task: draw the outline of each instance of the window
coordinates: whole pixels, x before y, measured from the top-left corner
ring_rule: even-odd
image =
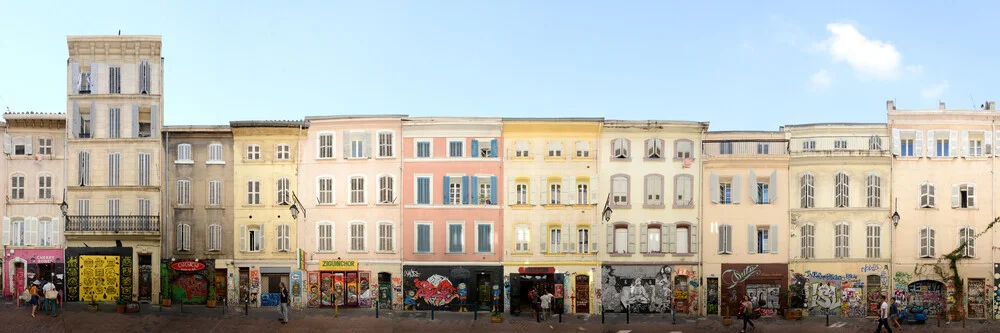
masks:
[[[548,253],[561,253],[560,244],[562,244],[561,235],[562,228],[557,227],[549,227],[549,240],[548,249],[549,249]]]
[[[515,200],[515,204],[520,205],[525,205],[529,204],[528,195],[529,195],[528,188],[528,183],[520,182],[515,185],[515,193],[516,197]]]
[[[191,251],[190,243],[191,245],[191,228],[190,224],[181,223],[177,225],[177,229],[176,248],[177,251]]]
[[[25,175],[21,174],[14,174],[11,178],[11,200],[21,200],[25,199]]]
[[[647,251],[650,253],[660,253],[664,252],[662,248],[662,234],[660,225],[649,225],[647,228],[647,237],[646,241],[647,245]],[[680,252],[680,248],[678,245],[678,253],[686,253],[688,251]]]
[[[208,229],[207,250],[210,251],[221,251],[222,247],[222,226],[218,224],[211,224]]]
[[[515,157],[521,157],[525,158],[529,157],[529,142],[525,141],[517,141],[515,144]]]
[[[815,258],[815,226],[812,224],[804,224],[801,228],[800,244],[801,254],[801,258],[806,259]]]
[[[109,94],[121,94],[121,68],[117,66],[110,66],[109,69]]]
[[[151,67],[147,60],[141,60],[140,64],[139,73],[139,88],[140,94],[147,94],[151,92],[152,80]]]
[[[276,203],[280,205],[286,205],[290,203],[290,182],[288,178],[282,177],[276,181]]]
[[[848,149],[847,143],[847,139],[836,139],[834,142],[834,149],[840,150],[844,150]]]
[[[38,233],[39,238],[38,243],[39,246],[51,246],[56,245],[57,232],[54,228],[54,224],[51,219],[47,218],[41,218],[38,223],[39,228]]]
[[[720,182],[719,185],[720,189],[719,194],[720,195],[719,202],[721,204],[732,204],[732,183],[728,182]]]
[[[78,199],[77,208],[77,215],[86,217],[89,216],[89,203],[90,203],[89,199]]]
[[[452,177],[448,179],[449,184],[448,189],[449,189],[448,198],[448,204],[457,205],[462,204],[462,186],[461,177]]]
[[[983,155],[983,140],[976,138],[971,138],[968,142],[968,155],[978,157]]]
[[[922,183],[920,186],[920,208],[933,208],[936,206],[935,201],[935,185],[931,183]]]
[[[352,204],[362,204],[366,203],[366,193],[365,178],[362,176],[352,176],[350,179],[350,195],[351,193],[350,202]]]
[[[815,207],[814,197],[815,193],[815,180],[813,175],[809,174],[803,174],[800,179],[800,208],[811,208]]]
[[[22,246],[26,245],[26,236],[26,224],[24,218],[14,218],[11,223],[10,240],[10,245],[15,246]]]
[[[645,199],[644,206],[649,207],[663,207],[663,187],[664,183],[662,175],[653,174],[645,176]]]
[[[367,145],[369,141],[368,132],[353,132],[349,134],[349,148],[350,158],[355,159],[365,158],[369,157],[368,150],[368,145]]]
[[[561,194],[562,196],[561,188],[561,184],[556,182],[549,183],[549,204],[556,205],[561,204]]]
[[[260,151],[260,146],[256,144],[251,144],[246,146],[246,159],[249,160],[260,160],[261,156]]]
[[[394,132],[382,131],[377,133],[378,143],[378,157],[394,157]]]
[[[868,174],[866,181],[867,182],[866,187],[867,207],[872,208],[876,208],[881,207],[881,180],[879,175],[875,174]]]
[[[383,175],[379,177],[379,204],[390,204],[395,202],[394,187],[394,178],[390,175]]]
[[[52,138],[44,137],[38,139],[38,144],[39,146],[37,154],[42,155],[53,155],[53,149]]]
[[[562,148],[562,142],[560,141],[549,141],[548,144],[548,157],[560,157],[563,155],[561,154]]]
[[[190,205],[191,195],[191,180],[177,180],[177,204],[183,206]]]
[[[675,140],[675,158],[681,160],[689,158],[692,158],[693,154],[693,142],[690,140],[685,140]]]
[[[866,258],[881,258],[881,226],[874,224],[870,224],[866,226]]]
[[[850,258],[850,225],[845,222],[840,222],[835,225],[835,258]]]
[[[109,134],[109,138],[121,138],[121,108],[109,108],[109,125],[108,130]]]
[[[276,246],[276,250],[280,252],[290,252],[290,224],[280,224],[276,226],[276,231],[277,236],[276,240],[277,242]]]
[[[577,184],[577,204],[584,205],[589,204],[589,186],[587,183],[579,182]]]
[[[249,180],[247,183],[247,205],[260,205],[260,182],[255,180]]]
[[[459,223],[448,223],[448,253],[460,253],[464,252],[464,241],[463,224]]]
[[[333,178],[327,177],[320,177],[318,180],[318,200],[319,204],[334,204],[334,182]]]
[[[318,135],[317,141],[318,150],[317,154],[318,158],[334,158],[334,133],[322,133]]]
[[[95,68],[96,70],[96,65],[91,65],[93,73],[93,78],[91,72],[83,72],[79,73],[80,79],[78,89],[78,93],[83,94],[87,94],[91,93],[92,89],[96,93],[98,88],[95,86],[92,87],[93,82],[97,80]]]
[[[448,140],[449,153],[448,157],[463,157],[464,147],[463,148],[464,141],[458,140]]]
[[[849,177],[845,172],[840,172],[835,175],[835,207],[842,208],[849,207]]]
[[[757,143],[757,154],[759,154],[764,155],[769,154],[769,143]]]
[[[137,203],[137,210],[139,216],[151,216],[151,200],[146,198],[138,198]]]
[[[959,185],[953,185],[953,190],[958,190],[953,193],[953,201],[952,208],[976,208],[975,191],[975,184],[961,184]]]
[[[589,233],[590,229],[586,228],[578,228],[577,231],[578,253],[585,254],[590,253],[590,244]]]
[[[816,141],[814,140],[806,140],[802,142],[802,150],[805,151],[812,151],[816,150]]]
[[[763,182],[757,182],[755,188],[756,190],[754,194],[758,197],[756,201],[758,204],[770,204],[769,195],[769,183]]]
[[[151,182],[151,153],[141,153],[141,152],[137,154],[138,158],[138,186],[150,186]]]
[[[975,238],[976,240],[975,230],[971,227],[962,227],[959,231],[959,245],[965,245],[964,251],[962,253],[963,257],[970,258],[974,258],[976,255],[976,249]]]
[[[630,147],[630,141],[626,139],[622,138],[613,139],[611,144],[612,154],[611,158],[614,160],[625,160],[630,158],[629,151]]]
[[[177,147],[177,159],[174,163],[192,163],[191,152],[191,144],[179,144]]]
[[[111,198],[113,199],[108,199],[108,214],[112,216],[119,216],[120,214],[120,199],[118,198]]]
[[[525,253],[529,252],[530,231],[528,226],[523,224],[515,225],[515,241],[514,239],[515,251],[517,253]]]
[[[719,237],[718,242],[718,248],[717,252],[720,254],[732,254],[732,226],[727,224],[722,224],[718,226],[718,233]]]
[[[258,226],[249,226],[251,227],[244,226],[246,229],[246,241],[244,249],[253,252],[260,252],[263,247],[263,239],[264,233],[262,229]]]
[[[223,144],[219,144],[209,144],[209,157],[207,163],[211,164],[222,163],[224,162],[223,148]]]
[[[477,156],[483,158],[496,157],[493,151],[493,146],[497,139],[490,140],[473,140],[473,151],[478,149]]]
[[[614,228],[614,236],[613,245],[614,253],[623,254],[628,252],[629,234],[627,226],[617,225]]]
[[[390,222],[380,222],[378,225],[378,247],[377,251],[382,252],[394,252],[394,235],[393,224]]]
[[[80,110],[79,117],[80,117],[79,121],[80,127],[76,137],[81,138],[90,138],[92,130],[91,122],[91,118],[89,110],[85,112]]]
[[[589,158],[590,156],[589,142],[585,141],[578,141],[575,143],[576,155],[574,155],[578,158]]]
[[[42,174],[38,176],[38,200],[47,200],[52,199],[52,176],[48,174]]]
[[[222,181],[214,180],[209,182],[208,205],[211,206],[221,206],[222,202],[223,194]]]
[[[653,138],[645,140],[646,156],[647,159],[662,159],[664,155],[664,147],[663,149],[664,144],[662,139],[656,138]]]
[[[120,153],[115,152],[108,154],[108,170],[109,174],[108,179],[108,186],[120,186]]]
[[[289,160],[290,158],[290,146],[287,144],[280,144],[276,146],[276,159],[279,160]]]
[[[629,177],[626,175],[617,175],[612,177],[612,203],[617,206],[629,206]]]
[[[919,233],[920,245],[920,258],[933,258],[935,255],[935,230],[931,227],[921,227]]]
[[[350,251],[366,251],[365,232],[365,224],[362,222],[352,222],[350,225]]]
[[[493,247],[492,224],[488,223],[477,223],[477,232],[476,236],[477,240],[477,253],[493,253]]]
[[[479,203],[477,204],[484,205],[488,205],[493,204],[492,191],[492,177],[487,178],[479,178],[477,182],[479,187],[478,192],[478,199],[474,200]]]
[[[416,245],[415,252],[420,253],[430,253],[432,250],[431,243],[432,245],[432,232],[430,223],[416,223]]]
[[[431,181],[430,177],[417,177],[416,180],[417,185],[416,188],[416,198],[417,204],[431,204],[431,187],[430,183]]]
[[[914,138],[901,138],[900,143],[900,156],[909,157],[914,157]]]
[[[416,144],[416,157],[421,158],[431,158],[431,141],[418,141]]]
[[[317,225],[317,238],[318,236],[317,252],[334,252],[334,225],[330,222],[319,222]]]
[[[680,226],[676,228],[675,240],[676,244],[676,249],[675,253],[682,254],[690,253],[690,238],[691,234],[690,232],[690,228],[686,226]]]
[[[761,254],[765,254],[769,253],[769,230],[765,228],[758,227],[756,231],[756,253]]]
[[[934,137],[935,156],[940,157],[948,157],[950,152],[950,141],[948,138],[939,135]]]
[[[692,175],[683,174],[675,176],[675,197],[674,206],[678,208],[687,207],[694,207],[693,192],[694,186],[693,181],[694,179]]]

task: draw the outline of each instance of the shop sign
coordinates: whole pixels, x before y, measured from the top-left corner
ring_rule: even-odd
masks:
[[[200,262],[192,261],[179,261],[181,262],[176,262],[171,265],[171,268],[176,271],[189,271],[187,272],[199,271],[205,268],[206,266]]]
[[[356,260],[320,260],[319,271],[354,271],[358,270],[358,264]]]
[[[555,274],[555,267],[519,267],[517,271],[521,274]]]

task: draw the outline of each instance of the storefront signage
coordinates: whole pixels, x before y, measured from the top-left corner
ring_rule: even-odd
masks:
[[[358,264],[356,260],[320,260],[319,271],[354,271],[358,270]]]
[[[555,274],[555,267],[519,267],[517,271],[521,274]]]
[[[171,268],[176,271],[189,271],[187,272],[199,271],[205,268],[206,266],[200,262],[192,261],[179,261],[181,262],[176,262],[171,265]]]

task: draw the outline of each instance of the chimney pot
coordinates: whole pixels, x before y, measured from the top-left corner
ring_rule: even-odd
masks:
[[[895,110],[894,100],[887,100],[886,105],[887,110]]]
[[[988,101],[987,104],[987,110],[996,110],[995,107],[995,101]]]
[[[939,109],[941,110],[945,110],[946,108],[945,103],[943,102],[939,102]]]

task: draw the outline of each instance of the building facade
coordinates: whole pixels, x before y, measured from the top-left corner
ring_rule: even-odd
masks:
[[[3,169],[9,182],[5,182],[6,201],[2,227],[4,248],[3,257],[4,297],[16,297],[35,280],[52,281],[61,292],[65,289],[65,266],[61,203],[65,196],[66,180],[65,166],[66,150],[65,142],[66,123],[65,114],[6,113],[7,126],[4,132],[4,146]]]
[[[233,155],[233,141],[232,130],[227,126],[166,126],[162,132],[166,151],[165,170],[165,205],[170,208],[165,211],[163,252],[172,259],[163,268],[163,277],[169,280],[162,292],[175,303],[194,304],[206,304],[210,301],[237,300],[236,289],[227,284],[228,276],[237,274],[234,268],[227,264],[233,257],[233,210],[234,206]]]
[[[298,254],[293,245],[299,242],[297,235],[297,216],[293,216],[291,207],[298,182],[298,162],[300,143],[306,135],[309,124],[303,121],[231,121],[230,125],[233,133],[233,173],[234,220],[233,224],[234,264],[238,275],[236,284],[239,291],[239,301],[261,306],[277,306],[280,299],[280,283],[290,286],[294,271],[299,269]]]
[[[501,120],[497,118],[407,118],[402,121],[403,153],[402,229],[403,233],[401,250],[403,263],[403,308],[423,310],[435,307],[440,310],[461,311],[490,310],[495,300],[503,304],[505,298],[499,293],[504,283],[502,263],[504,256],[502,251],[504,222],[503,197],[499,194],[504,193],[502,152]]]
[[[377,304],[383,308],[392,309],[402,307],[402,271],[400,237],[402,174],[402,115],[307,117],[310,123],[309,132],[300,142],[298,197],[306,213],[299,221],[299,234],[315,236],[299,238],[299,247],[306,255],[304,294],[296,303],[313,307],[334,307],[334,302],[340,307],[371,307]]]
[[[789,200],[787,186],[789,157],[787,140],[782,132],[708,132],[703,142],[703,189],[702,193],[703,211],[702,216],[708,230],[703,237],[706,298],[707,314],[735,315],[744,295],[749,295],[755,305],[760,305],[764,316],[775,316],[788,307],[787,298],[778,296],[788,292],[788,218]]]
[[[806,309],[810,315],[821,316],[826,315],[861,318],[877,316],[882,296],[889,295],[891,278],[890,266],[891,250],[891,179],[890,158],[891,140],[887,133],[886,124],[856,124],[832,123],[783,126],[783,130],[790,143],[789,180],[785,185],[789,194],[790,248],[789,256],[790,292],[790,309]]]
[[[69,54],[67,65],[67,183],[65,232],[66,294],[67,301],[114,301],[117,297],[144,302],[159,301],[160,270],[155,268],[161,263],[161,167],[163,146],[160,137],[160,126],[163,120],[163,62],[160,36],[71,36],[67,38]],[[95,279],[97,267],[104,267],[103,279]]]
[[[992,234],[980,237],[996,216],[996,205],[993,195],[996,181],[993,143],[998,136],[994,102],[987,102],[983,110],[948,110],[942,102],[938,110],[897,110],[893,101],[887,101],[888,124],[892,137],[892,199],[898,202],[899,225],[895,230],[892,253],[894,274],[893,296],[905,298],[911,306],[920,305],[928,310],[929,316],[945,314],[951,319],[964,310],[970,318],[994,317],[990,304],[982,295],[991,295],[994,272]],[[962,243],[969,244],[956,253],[960,258],[957,268],[968,299],[957,293],[947,261],[940,258],[960,249]],[[946,272],[939,275],[936,270]]]
[[[550,291],[555,297],[553,310],[568,313],[598,313],[599,309],[596,295],[600,293],[600,259],[598,253],[604,250],[599,236],[602,226],[598,219],[598,204],[603,204],[604,198],[599,197],[598,157],[603,118],[572,118],[548,119],[517,118],[504,120],[503,129],[504,174],[506,178],[508,202],[504,205],[505,233],[510,240],[504,243],[504,274],[509,280],[509,304],[505,307],[514,315],[530,310],[529,292],[533,289]]]
[[[667,121],[631,121],[605,120],[601,136],[599,154],[600,198],[609,196],[610,220],[604,227],[606,251],[600,254],[602,264],[601,281],[603,310],[608,312],[669,313],[674,309],[679,313],[699,314],[700,294],[696,286],[700,278],[700,246],[699,193],[697,183],[701,178],[701,138],[707,128],[708,123]]]

